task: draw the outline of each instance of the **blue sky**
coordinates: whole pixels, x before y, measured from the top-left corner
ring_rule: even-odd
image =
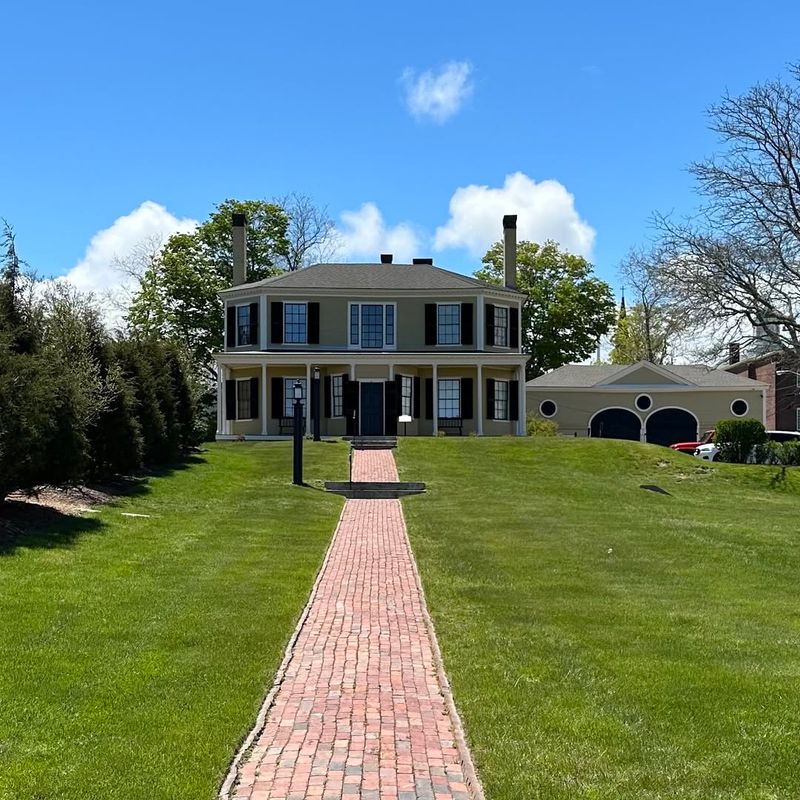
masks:
[[[647,241],[652,211],[688,212],[696,202],[686,165],[712,152],[716,143],[706,127],[705,109],[727,90],[737,94],[758,81],[785,74],[786,64],[799,59],[800,4],[794,2],[552,3],[452,3],[261,3],[151,2],[137,4],[28,2],[3,9],[3,123],[0,127],[0,213],[16,228],[19,253],[44,275],[72,274],[81,287],[103,289],[115,280],[107,266],[113,256],[124,257],[137,240],[155,231],[162,235],[206,217],[215,202],[228,198],[274,197],[296,190],[327,206],[343,234],[343,259],[374,259],[383,248],[434,258],[437,264],[471,273],[483,247],[500,234],[501,213],[519,213],[521,236],[552,237],[590,257],[600,275],[617,285],[616,268],[628,248]]]

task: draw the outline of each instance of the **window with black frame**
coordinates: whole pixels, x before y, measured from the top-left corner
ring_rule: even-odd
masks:
[[[290,303],[288,302],[284,304],[284,342],[305,344],[307,341],[307,303]]]
[[[339,417],[343,416],[343,397],[344,375],[340,374],[331,376],[331,413],[333,417]]]
[[[494,310],[494,345],[504,347],[508,346],[508,337],[509,311],[508,307],[495,305]]]
[[[413,378],[410,376],[401,375],[401,415],[412,416],[413,402]]]
[[[248,420],[252,418],[252,405],[255,400],[252,396],[251,389],[251,383],[250,379],[241,379],[236,382],[237,396],[237,420]]]
[[[250,310],[249,305],[241,305],[237,307],[237,342],[239,346],[252,344],[251,334]]]
[[[460,392],[461,380],[457,379],[439,379],[438,384],[438,413],[437,415],[439,419],[452,419],[461,417],[460,400]]]
[[[439,345],[454,344],[460,344],[461,339],[460,328],[460,304],[439,304],[437,307],[437,342]]]
[[[494,387],[494,419],[499,420],[507,420],[509,417],[509,385],[508,381],[500,380],[495,380]]]

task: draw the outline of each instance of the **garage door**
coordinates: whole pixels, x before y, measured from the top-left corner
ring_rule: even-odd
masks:
[[[696,441],[698,430],[696,419],[689,413],[681,409],[663,409],[652,414],[648,419],[646,425],[646,442],[668,446],[678,442]]]
[[[594,416],[590,428],[592,437],[623,439],[639,441],[641,424],[639,419],[633,412],[622,409],[607,409]]]

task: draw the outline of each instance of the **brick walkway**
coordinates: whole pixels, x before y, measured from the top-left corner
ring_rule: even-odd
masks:
[[[228,796],[237,800],[285,800],[357,798],[361,800],[471,800],[437,672],[400,505],[398,500],[349,500],[346,505],[313,600],[262,730],[258,732],[252,748],[240,765],[237,782]],[[398,479],[391,451],[355,451],[359,479]]]
[[[382,449],[380,450],[355,450],[353,464],[353,481],[359,481],[398,482],[398,475],[394,458],[391,450]]]

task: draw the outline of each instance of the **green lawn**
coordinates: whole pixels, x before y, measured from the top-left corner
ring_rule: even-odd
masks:
[[[800,472],[791,470],[782,480],[777,468],[710,466],[654,446],[598,440],[466,439],[402,440],[398,456],[402,478],[428,481],[429,494],[404,500],[411,537],[452,684],[489,800],[657,798],[739,799],[800,797]],[[640,489],[639,484],[657,484],[672,494],[668,497]]]
[[[231,443],[212,446],[182,469],[150,480],[142,492],[80,519],[61,518],[39,531],[11,538],[0,533],[0,797],[4,800],[195,800],[214,797],[230,758],[252,723],[311,587],[341,508],[341,499],[316,489],[292,487],[290,443]],[[308,480],[346,477],[347,445],[306,443]],[[150,518],[121,516],[121,512],[149,514]]]

